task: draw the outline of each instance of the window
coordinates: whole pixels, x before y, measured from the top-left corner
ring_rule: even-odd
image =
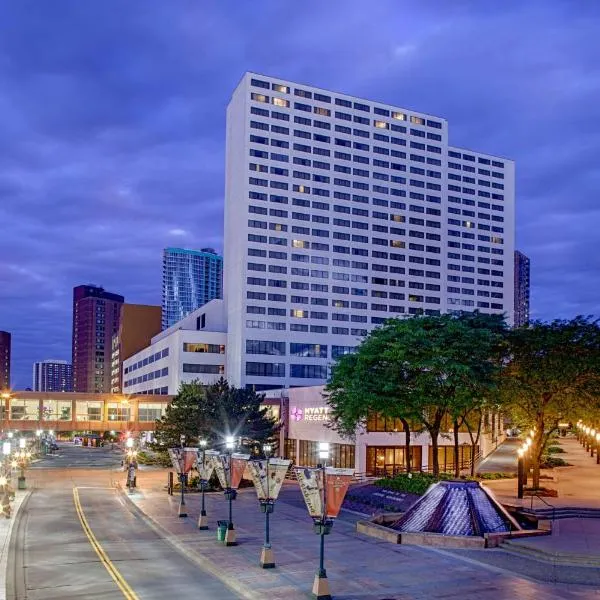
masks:
[[[292,343],[290,344],[290,355],[293,356],[309,357],[314,358],[327,358],[327,354],[328,346],[321,344]]]
[[[208,374],[214,374],[216,375],[224,373],[224,365],[195,364],[191,363],[183,363],[183,373]]]
[[[183,352],[209,353],[224,354],[225,352],[225,345],[202,343],[189,343],[183,342]]]
[[[263,94],[255,93],[251,93],[251,100],[264,103],[269,103],[269,96]]]
[[[285,355],[285,342],[280,342],[256,340],[246,340],[246,353],[249,354],[282,355]]]
[[[252,362],[246,362],[246,375],[268,377],[285,377],[285,363],[274,363]]]
[[[290,377],[297,378],[323,379],[327,379],[327,367],[324,365],[310,365],[290,364]]]

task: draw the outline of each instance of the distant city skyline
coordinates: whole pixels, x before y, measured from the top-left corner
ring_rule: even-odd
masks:
[[[47,392],[73,392],[73,377],[72,364],[65,360],[53,359],[48,359],[34,363],[31,389],[34,391]]]
[[[600,151],[600,108],[595,77],[600,12],[597,3],[534,2],[530,3],[407,1],[399,12],[396,0],[382,0],[366,13],[363,1],[347,0],[342,12],[337,4],[307,1],[300,12],[296,5],[268,2],[260,12],[253,5],[226,0],[203,8],[197,27],[189,27],[189,7],[144,2],[144,19],[139,19],[141,2],[124,3],[119,10],[120,35],[116,35],[111,3],[94,3],[94,10],[79,10],[79,3],[38,3],[34,19],[28,6],[17,2],[5,4],[0,50],[10,66],[0,73],[7,106],[0,116],[7,151],[2,154],[2,221],[10,224],[0,238],[0,329],[12,332],[12,386],[22,389],[31,385],[31,365],[41,357],[70,358],[71,289],[82,282],[93,281],[139,304],[161,304],[161,253],[164,247],[211,248],[222,254],[225,186],[225,107],[245,71],[253,71],[434,114],[452,122],[452,143],[512,158],[516,164],[516,246],[536,265],[531,290],[531,317],[545,319],[600,313],[600,300],[590,282],[600,269],[600,259],[595,252],[596,158]],[[268,51],[254,40],[263,31],[271,31]],[[365,27],[365,14],[377,21],[375,27]]]

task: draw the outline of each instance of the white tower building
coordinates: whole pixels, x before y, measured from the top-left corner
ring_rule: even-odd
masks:
[[[232,385],[255,385],[257,390],[323,384],[329,364],[338,354],[350,351],[369,330],[393,316],[463,310],[505,314],[509,323],[513,323],[514,163],[506,159],[449,146],[447,120],[419,112],[247,72],[235,90],[227,110],[227,137],[224,298],[227,314],[227,376]]]

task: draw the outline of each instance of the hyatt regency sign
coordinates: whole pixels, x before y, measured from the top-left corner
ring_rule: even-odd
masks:
[[[296,407],[292,407],[290,413],[291,420],[296,422],[305,421],[330,421],[329,411],[330,413],[330,407],[324,406],[320,406],[318,407],[308,407],[302,408]]]

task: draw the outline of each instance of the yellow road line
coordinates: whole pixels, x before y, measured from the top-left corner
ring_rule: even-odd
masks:
[[[92,531],[84,514],[79,497],[78,489],[73,487],[73,496],[76,511],[84,532],[102,563],[117,585],[127,600],[140,600],[137,595],[125,580],[116,567],[109,558]]]

